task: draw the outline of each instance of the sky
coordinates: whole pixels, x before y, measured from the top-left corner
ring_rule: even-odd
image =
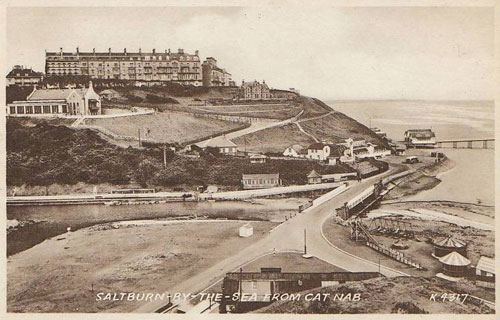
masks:
[[[457,8],[365,7],[285,7],[175,7],[135,8],[131,7],[91,8],[74,7],[70,8],[7,8],[7,67],[19,64],[44,72],[44,51],[74,50],[79,47],[81,51],[106,51],[111,47],[113,51],[122,51],[125,46],[130,53],[139,49],[145,51],[183,48],[189,54],[198,49],[202,60],[211,55],[218,60],[218,64],[229,71],[238,84],[244,81],[264,80],[272,87],[281,89],[296,88],[303,94],[326,100],[402,99],[415,100],[493,100],[494,93],[494,13],[492,8]]]

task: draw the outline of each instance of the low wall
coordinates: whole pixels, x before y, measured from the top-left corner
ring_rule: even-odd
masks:
[[[339,187],[340,183],[328,183],[327,184],[301,185],[281,187],[263,189],[249,190],[244,190],[227,192],[213,193],[203,193],[199,195],[200,200],[207,200],[211,199],[222,200],[230,200],[247,199],[251,198],[291,193],[312,191],[317,190],[331,189]],[[315,200],[322,198],[322,197]]]

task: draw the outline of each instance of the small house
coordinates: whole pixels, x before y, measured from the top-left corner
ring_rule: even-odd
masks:
[[[255,164],[259,163],[261,164],[266,163],[267,160],[267,156],[260,154],[252,154],[254,155],[250,155],[250,163]]]
[[[310,159],[323,161],[327,159],[329,157],[330,153],[330,146],[326,144],[320,143],[313,143],[308,147],[307,151],[307,155],[306,157]]]
[[[247,223],[239,228],[239,236],[242,237],[249,237],[253,235],[253,226],[249,223]]]
[[[199,148],[204,149],[211,147],[209,148],[214,148],[218,149],[221,154],[229,155],[233,155],[233,156],[237,154],[237,145],[226,137],[227,136],[218,136],[207,140],[206,140],[196,144]]]
[[[481,256],[476,266],[476,274],[477,276],[490,277],[493,281],[494,283],[495,275],[495,263],[494,259],[483,256]]]
[[[281,186],[282,183],[278,173],[274,174],[243,174],[241,179],[243,189],[259,189],[276,187]]]
[[[118,92],[112,89],[108,89],[104,90],[99,93],[102,99],[108,100],[108,101],[119,97],[120,96]]]
[[[307,152],[308,151],[303,149],[305,148],[300,145],[297,144],[287,147],[283,153],[283,156],[299,158],[297,157],[304,157],[306,154]]]
[[[313,169],[307,176],[308,184],[317,184],[322,182],[322,176],[319,174]]]

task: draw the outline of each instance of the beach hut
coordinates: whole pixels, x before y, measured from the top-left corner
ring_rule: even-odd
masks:
[[[465,242],[451,237],[446,238],[438,241],[434,241],[434,256],[438,258],[445,256],[452,252],[457,252],[463,256],[467,257],[467,251],[466,253],[467,245]]]
[[[467,269],[471,262],[466,258],[459,253],[455,252],[452,252],[438,259],[443,264],[443,273],[448,276],[455,277],[463,277],[467,275]]]
[[[308,184],[317,184],[322,182],[322,176],[319,174],[313,169],[307,176]]]
[[[494,259],[488,257],[482,256],[481,256],[477,264],[476,269],[476,275],[481,276],[490,277],[494,279],[495,275],[495,263]]]
[[[239,228],[239,236],[242,237],[249,237],[253,235],[253,226],[249,223],[247,223]]]

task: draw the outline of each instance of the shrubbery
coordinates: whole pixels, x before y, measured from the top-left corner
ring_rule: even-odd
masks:
[[[168,97],[164,97],[152,94],[148,94],[146,95],[146,99],[148,102],[155,103],[163,103],[178,104],[180,103],[176,100],[172,98]]]
[[[17,119],[7,119],[7,185],[49,185],[54,183],[73,184],[80,182],[92,184],[106,183],[117,184],[126,184],[134,181],[144,186],[166,186],[170,187],[180,185],[193,186],[205,184],[212,184],[224,186],[240,186],[241,173],[279,173],[285,185],[307,183],[307,174],[313,169],[321,173],[347,172],[352,170],[347,166],[324,166],[312,161],[288,160],[270,160],[264,164],[251,164],[248,158],[239,158],[224,156],[213,150],[200,151],[201,158],[193,159],[177,155],[168,150],[166,168],[163,163],[163,150],[161,146],[140,150],[129,147],[125,149],[110,144],[92,130],[73,129],[65,126],[55,126],[43,122],[31,127],[25,126]]]

